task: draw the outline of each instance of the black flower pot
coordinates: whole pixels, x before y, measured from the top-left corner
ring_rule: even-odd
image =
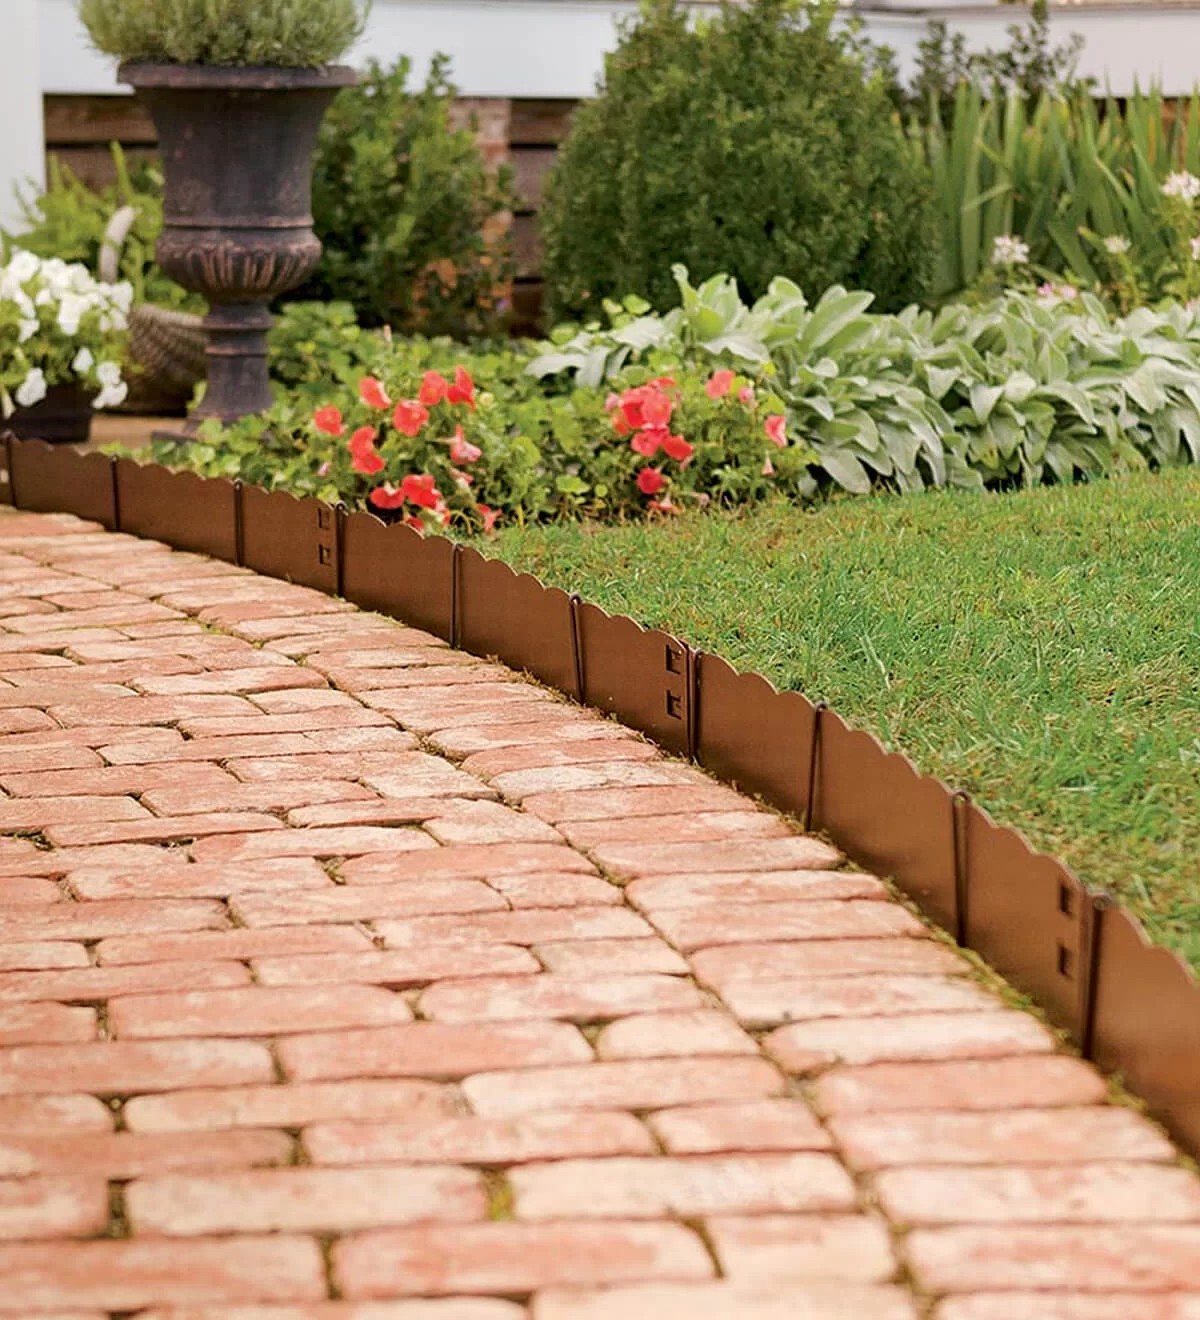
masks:
[[[266,338],[272,319],[267,307],[274,297],[303,283],[315,269],[322,248],[312,229],[311,200],[312,157],[321,119],[338,90],[357,81],[353,70],[338,66],[310,69],[129,63],[121,66],[118,77],[136,89],[156,124],[165,175],[164,230],[157,246],[157,260],[170,277],[208,300],[207,390],[183,428],[191,436],[206,417],[230,422],[270,407]]]
[[[20,439],[38,439],[52,443],[85,443],[89,440],[93,411],[92,402],[96,394],[76,384],[64,384],[49,387],[45,396],[38,404],[27,407],[18,407],[6,421],[0,421],[0,429],[7,429]]]

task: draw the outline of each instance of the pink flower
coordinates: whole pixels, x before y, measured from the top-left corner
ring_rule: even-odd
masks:
[[[642,413],[644,420],[644,425],[648,427],[665,427],[669,423],[674,406],[672,401],[661,389],[653,387],[647,387],[647,392],[642,403]]]
[[[764,426],[765,434],[770,441],[780,448],[786,447],[787,442],[786,431],[786,418],[781,415],[771,415],[765,419]]]
[[[449,387],[448,382],[440,373],[431,370],[426,372],[418,392],[418,400],[421,405],[428,407],[434,407],[445,398]]]
[[[772,462],[768,456],[764,461],[762,469],[762,475],[767,476],[774,476],[776,471]]]
[[[705,386],[705,392],[709,398],[715,400],[724,397],[731,389],[736,375],[732,370],[722,369],[715,372]]]
[[[482,455],[482,449],[466,440],[461,426],[457,426],[455,434],[450,444],[450,460],[456,464],[462,464],[476,462]]]
[[[652,468],[644,468],[637,475],[637,485],[642,494],[649,496],[654,496],[667,484],[660,470]]]
[[[390,400],[382,384],[377,378],[366,376],[359,381],[359,392],[361,401],[368,406],[382,410],[390,406]]]
[[[415,437],[428,420],[429,414],[427,407],[415,400],[402,400],[396,406],[393,416],[393,423],[400,432],[410,438]]]
[[[746,385],[739,391],[738,396],[739,402],[746,406],[753,405],[755,396],[752,385]]]
[[[649,512],[655,514],[668,514],[678,512],[678,507],[674,505],[668,496],[661,500],[651,500],[647,506]]]
[[[478,504],[477,508],[482,520],[483,530],[485,534],[490,534],[494,532],[495,526],[500,516],[499,511],[494,510],[484,504]]]
[[[340,437],[344,432],[344,426],[341,411],[337,407],[330,405],[318,408],[315,412],[313,418],[313,423],[317,430],[334,437]]]
[[[633,451],[645,457],[650,458],[654,457],[660,446],[666,440],[668,433],[666,428],[656,428],[649,427],[633,434],[630,440],[630,446]]]
[[[446,398],[452,404],[464,403],[473,410],[476,408],[474,382],[468,371],[461,366],[456,366],[454,384],[447,389]]]
[[[686,466],[693,456],[695,451],[694,447],[681,436],[675,435],[668,435],[662,443],[665,453],[671,458],[680,462],[682,466]]]

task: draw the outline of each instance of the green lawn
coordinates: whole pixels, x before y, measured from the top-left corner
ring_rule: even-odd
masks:
[[[1110,889],[1144,918],[1158,939],[1184,951],[1200,967],[1200,470],[1192,469],[1089,485],[998,495],[932,494],[845,500],[807,511],[780,504],[733,516],[698,515],[656,525],[511,527],[490,544],[491,551],[548,582],[656,626],[829,704],[952,785],[966,787],[1000,822],[1020,827],[1037,846],[1063,857],[1087,882]]]

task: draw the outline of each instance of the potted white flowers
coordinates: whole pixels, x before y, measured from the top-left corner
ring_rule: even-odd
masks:
[[[0,429],[9,429],[20,437],[79,443],[88,438],[92,410],[120,404],[127,391],[118,363],[133,292],[129,283],[102,284],[80,263],[69,264],[56,258],[43,259],[18,249],[0,269]]]

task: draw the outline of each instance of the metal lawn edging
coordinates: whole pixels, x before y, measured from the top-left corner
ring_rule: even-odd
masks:
[[[317,500],[5,435],[0,453],[0,501],[25,511],[71,513],[112,530],[153,539],[317,589],[423,629],[471,653],[492,656],[587,705],[615,716],[665,748],[827,834],[855,863],[892,880],[934,921],[1033,999],[1089,1060],[1123,1080],[1186,1149],[1200,1158],[1200,985],[1180,956],[1150,943],[1139,922],[1104,895],[1092,892],[1061,861],[1032,849],[1018,831],[997,824],[976,805],[824,707],[658,630],[649,630],[463,546]]]

